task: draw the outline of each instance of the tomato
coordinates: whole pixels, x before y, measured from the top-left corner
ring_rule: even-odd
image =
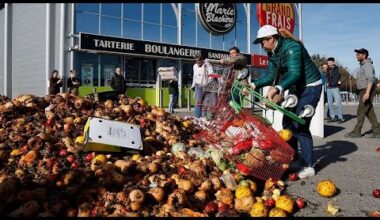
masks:
[[[372,193],[375,198],[380,198],[380,189],[375,189],[375,191],[374,189]]]
[[[72,162],[73,164],[76,158],[72,155],[70,155],[66,158],[68,162],[72,164]]]
[[[210,202],[206,204],[204,208],[204,210],[208,213],[214,213],[218,211],[218,204],[214,202]]]
[[[294,181],[298,180],[299,178],[297,173],[292,173],[290,174],[289,175],[289,180]]]
[[[296,201],[296,203],[299,209],[301,209],[305,207],[305,201],[301,198],[297,198]]]
[[[245,165],[241,163],[237,163],[236,166],[237,169],[242,173],[246,175],[248,175],[250,173],[250,169]]]

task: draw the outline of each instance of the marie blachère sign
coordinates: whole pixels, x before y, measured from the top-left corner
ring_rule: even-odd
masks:
[[[118,53],[150,56],[167,57],[181,59],[194,59],[195,54],[200,53],[204,54],[205,58],[214,59],[223,59],[229,56],[228,51],[224,51],[201,48],[178,45],[167,44],[155,42],[130,39],[91,34],[85,33],[80,33],[80,37],[79,48],[81,50]],[[250,55],[243,54],[250,60]]]

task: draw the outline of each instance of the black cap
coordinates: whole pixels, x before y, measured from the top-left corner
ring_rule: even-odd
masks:
[[[355,52],[361,54],[365,54],[368,58],[369,53],[367,52],[369,51],[364,48],[360,48],[362,49],[356,49],[354,50]]]

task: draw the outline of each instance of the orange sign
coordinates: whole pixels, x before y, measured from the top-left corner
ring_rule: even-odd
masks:
[[[257,16],[260,27],[267,24],[274,26],[278,28],[284,28],[288,30],[293,33],[293,32],[295,25],[295,12],[292,4],[290,3],[258,3],[257,6]]]

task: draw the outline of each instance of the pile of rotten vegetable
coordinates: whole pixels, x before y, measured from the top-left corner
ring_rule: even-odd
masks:
[[[161,108],[146,105],[141,98],[134,99],[121,95],[118,101],[96,102],[90,99],[61,93],[55,96],[38,97],[31,95],[22,95],[11,100],[4,96],[0,97],[0,216],[24,217],[39,216],[130,216],[178,216],[285,216],[294,212],[295,204],[292,198],[283,194],[284,182],[267,180],[264,184],[231,171],[237,186],[233,188],[226,186],[220,178],[223,174],[209,157],[197,157],[182,151],[171,153],[171,147],[177,143],[183,143],[187,149],[205,146],[190,137],[198,130],[191,122],[170,115]],[[139,154],[84,152],[83,137],[84,125],[89,117],[97,117],[131,123],[141,126],[141,131],[144,142],[144,151]],[[50,111],[45,110],[50,105]]]

